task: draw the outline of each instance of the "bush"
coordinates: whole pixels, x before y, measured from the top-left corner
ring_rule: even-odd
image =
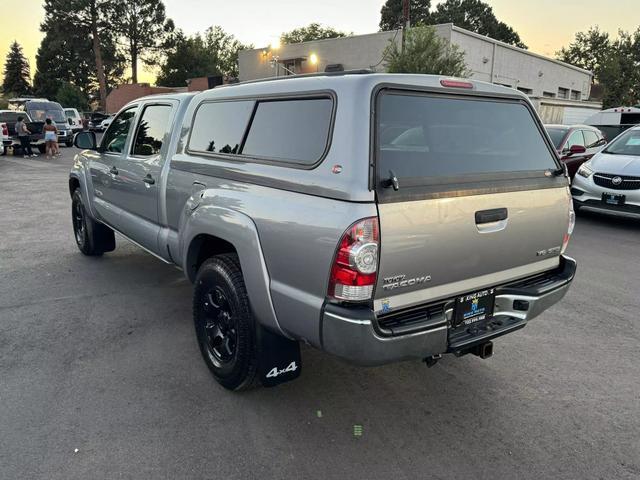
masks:
[[[466,77],[470,75],[464,59],[464,53],[455,45],[449,45],[438,37],[434,28],[429,26],[421,26],[408,29],[405,33],[405,42],[404,49],[399,48],[398,44],[393,40],[385,50],[385,56],[388,73],[406,73],[433,74],[460,77]]]

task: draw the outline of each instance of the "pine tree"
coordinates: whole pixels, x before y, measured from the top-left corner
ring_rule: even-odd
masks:
[[[2,88],[5,95],[13,95],[20,96],[27,95],[31,92],[30,79],[30,68],[27,60],[23,53],[22,48],[15,40],[11,46],[5,62],[4,77]]]

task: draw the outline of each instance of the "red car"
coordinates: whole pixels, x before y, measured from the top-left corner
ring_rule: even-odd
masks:
[[[585,125],[544,125],[563,163],[566,164],[570,177],[572,180],[580,166],[603,148],[607,142],[602,132],[597,128]]]

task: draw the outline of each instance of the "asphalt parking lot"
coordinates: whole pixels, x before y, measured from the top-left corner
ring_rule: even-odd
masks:
[[[83,257],[74,244],[70,220],[67,176],[75,150],[63,148],[64,157],[51,161],[0,156],[0,479],[198,478],[447,479],[640,479],[640,223],[585,214],[580,215],[569,252],[580,263],[577,277],[566,299],[522,330],[496,341],[494,357],[486,361],[472,356],[445,359],[429,370],[418,361],[370,369],[355,368],[313,349],[303,348],[303,375],[295,383],[235,395],[217,386],[200,357],[191,321],[191,287],[180,273],[118,237],[118,250],[99,259]],[[361,436],[354,435],[354,426],[362,426]]]

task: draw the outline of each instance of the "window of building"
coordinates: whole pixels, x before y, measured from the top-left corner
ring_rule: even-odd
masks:
[[[203,103],[196,112],[189,142],[189,149],[196,151],[229,154],[238,154],[244,133],[248,124],[254,105],[255,101],[226,101],[222,102]]]
[[[531,95],[533,94],[533,90],[528,88],[522,87],[517,87],[517,91],[518,90],[523,93],[527,95]]]
[[[557,98],[564,99],[568,99],[569,97],[569,89],[564,88],[560,87],[558,90]]]
[[[555,98],[556,96],[556,94],[551,92],[543,91],[543,97],[548,98]]]
[[[581,98],[581,91],[571,90],[571,99],[574,100],[580,100]]]
[[[332,100],[327,98],[280,100],[259,102],[242,151],[242,155],[265,157],[307,165],[311,165],[320,160],[327,146],[330,129],[333,104]]]
[[[148,156],[159,155],[163,142],[168,126],[172,107],[168,105],[150,105],[145,108],[138,126],[132,153],[137,156]]]

